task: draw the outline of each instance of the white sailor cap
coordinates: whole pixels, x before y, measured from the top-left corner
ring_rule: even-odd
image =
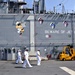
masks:
[[[20,50],[19,48],[18,52],[22,51]]]

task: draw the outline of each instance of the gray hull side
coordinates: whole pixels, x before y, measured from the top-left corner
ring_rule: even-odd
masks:
[[[74,37],[75,37],[74,34],[75,25],[74,27],[75,22],[74,21],[74,17],[71,19],[71,15],[67,15],[67,14],[62,16],[62,18],[60,14],[45,14],[41,15],[32,15],[36,18],[33,20],[35,24],[35,32],[34,30],[35,36],[34,35],[35,39],[35,46],[37,47],[41,46],[39,47],[45,46],[43,47],[47,46],[62,45],[60,46],[64,45],[71,44],[75,42]],[[29,15],[29,14],[24,15],[20,14],[11,14],[9,15],[0,15],[0,45],[5,45],[5,46],[7,45],[12,46],[10,45],[15,46],[19,46],[23,45],[26,46],[24,45],[30,46],[30,20],[27,20],[27,19]],[[26,22],[26,27],[23,29],[25,30],[23,34],[22,35],[21,37],[19,34],[18,35],[15,25],[16,27],[16,23],[17,21]],[[50,28],[50,23],[52,22],[56,24],[54,25],[56,25],[54,29],[53,30],[51,26]],[[68,22],[68,26],[66,27],[64,26],[63,21],[67,21]],[[40,22],[38,20],[38,18],[42,18],[43,19],[43,23],[41,25]],[[71,21],[73,18],[73,24],[71,24]],[[47,36],[49,35],[50,37],[48,38]]]
[[[58,46],[57,50],[58,48],[58,50],[62,50],[62,49],[64,45],[73,44],[74,46],[75,39],[74,41],[75,36],[74,33],[75,27],[74,23],[75,25],[75,19],[73,14],[73,18],[71,15],[64,14],[63,16],[59,14],[39,14],[35,15],[31,15],[34,16],[34,28],[35,26],[34,33],[36,35],[32,36],[34,37],[35,46],[35,50],[40,49],[41,51],[41,55],[43,56],[47,54],[45,53],[50,53],[50,50],[52,50],[54,46]],[[30,34],[31,36],[30,32],[31,34],[30,29],[30,20],[28,20],[28,17],[32,14],[6,14],[8,15],[4,14],[1,14],[0,17],[0,47],[17,47],[26,46],[30,47],[32,46],[30,42]],[[16,25],[17,20],[18,21],[22,22],[26,22],[26,27],[24,27],[24,31],[25,30],[23,34],[22,35],[21,37],[17,32]],[[40,23],[38,19],[38,18],[42,18],[43,19],[43,23],[41,25]],[[50,25],[52,22],[55,24],[55,28],[53,30],[52,27]],[[66,28],[63,23],[65,21],[69,22],[68,23],[68,25]],[[43,50],[46,49],[47,49],[47,51]],[[49,35],[50,37],[47,36]]]
[[[0,44],[3,45],[7,45],[12,46],[10,45],[15,46],[16,45],[17,46],[21,46],[22,44],[27,45],[29,45],[29,23],[30,25],[29,21],[27,21],[25,20],[27,20],[28,15],[0,15]],[[18,21],[21,22],[25,22],[26,21],[26,23],[27,24],[24,30],[26,31],[21,35],[23,36],[21,36],[17,33],[16,24],[17,20]]]

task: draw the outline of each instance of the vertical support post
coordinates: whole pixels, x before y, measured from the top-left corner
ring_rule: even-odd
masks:
[[[9,9],[8,5],[9,7],[9,1],[7,0],[7,6],[6,13],[8,14]]]
[[[34,15],[30,15],[27,20],[30,20],[30,55],[35,55],[35,37],[34,24]]]
[[[71,14],[71,24],[72,36],[72,44],[74,48],[74,31],[73,20],[73,14]]]

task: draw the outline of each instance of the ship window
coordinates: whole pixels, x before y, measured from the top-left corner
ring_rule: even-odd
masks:
[[[13,49],[13,53],[15,53],[15,49]]]
[[[8,49],[8,53],[11,53],[11,49]]]
[[[7,53],[7,49],[3,49],[5,50],[5,53]]]

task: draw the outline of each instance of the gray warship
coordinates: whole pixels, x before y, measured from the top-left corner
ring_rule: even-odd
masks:
[[[46,52],[50,52],[50,50],[52,50],[55,46],[58,50],[62,50],[63,46],[68,45],[73,45],[74,48],[75,46],[75,34],[74,36],[75,32],[75,24],[74,26],[75,22],[75,13],[63,13],[65,12],[59,13],[54,12],[56,11],[52,12],[46,12],[45,5],[45,0],[41,0],[37,1],[34,0],[33,7],[31,8],[24,8],[24,7],[27,3],[25,1],[21,0],[19,0],[16,2],[12,0],[6,0],[8,1],[0,0],[0,60],[13,60],[17,59],[15,57],[17,49],[20,48],[23,50],[25,47],[29,48],[30,52],[31,55],[35,55],[34,54],[37,49],[40,49],[41,51],[42,56],[44,57]],[[2,57],[2,52],[5,55],[3,56]]]

